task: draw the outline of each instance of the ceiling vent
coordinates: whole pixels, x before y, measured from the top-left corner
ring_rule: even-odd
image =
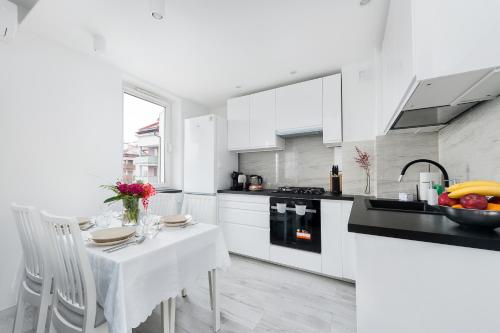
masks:
[[[0,40],[5,41],[11,40],[14,38],[17,31],[18,23],[18,9],[17,5],[7,0],[0,0]]]

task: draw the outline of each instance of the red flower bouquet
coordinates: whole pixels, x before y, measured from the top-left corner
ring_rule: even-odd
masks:
[[[118,182],[114,185],[104,185],[103,187],[114,192],[116,195],[105,200],[104,203],[111,203],[120,200],[122,201],[124,210],[123,215],[123,220],[124,224],[137,224],[139,215],[139,199],[142,199],[144,210],[147,210],[150,197],[156,194],[155,188],[150,183],[141,183],[139,182],[130,184]]]

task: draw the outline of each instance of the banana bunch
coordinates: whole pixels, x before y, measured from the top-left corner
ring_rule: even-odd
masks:
[[[477,181],[470,181],[456,184],[447,188],[449,198],[456,199],[462,198],[464,196],[470,194],[477,194],[481,195],[488,196],[500,197],[500,182],[492,181],[486,181],[481,180]]]

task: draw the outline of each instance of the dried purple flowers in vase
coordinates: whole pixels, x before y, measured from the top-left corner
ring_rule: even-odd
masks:
[[[365,171],[366,179],[365,189],[364,193],[366,194],[370,194],[371,190],[370,169],[371,165],[369,153],[361,151],[356,145],[355,149],[358,156],[354,158],[356,163]]]

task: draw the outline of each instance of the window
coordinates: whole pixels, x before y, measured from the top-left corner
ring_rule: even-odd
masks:
[[[165,163],[163,155],[165,144],[166,106],[132,94],[124,91],[123,105],[124,109],[123,134],[123,181],[129,182],[141,181],[156,184],[165,182]]]

